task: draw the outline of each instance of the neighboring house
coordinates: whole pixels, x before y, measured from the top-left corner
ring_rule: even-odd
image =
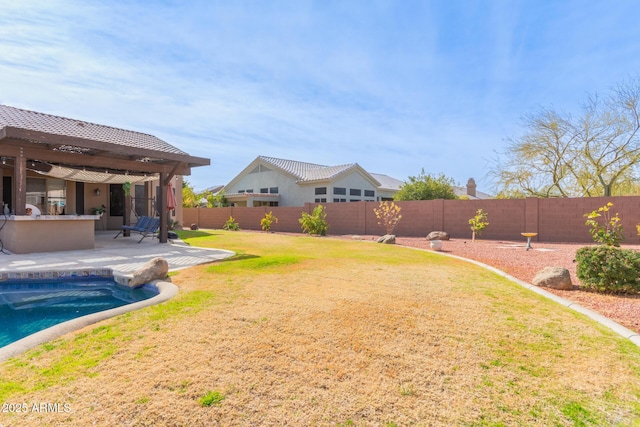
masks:
[[[393,196],[405,182],[386,175],[368,172],[356,163],[334,166],[329,166],[263,156],[259,156],[224,187],[225,196],[230,205],[251,207],[268,206],[302,206],[306,203],[330,203],[393,200]],[[476,191],[475,181],[471,178],[465,187],[453,187],[457,196],[472,199],[487,199],[492,197],[488,194]]]
[[[369,173],[356,163],[334,166],[328,166],[263,156],[259,156],[224,187],[226,201],[236,206],[255,207],[260,206],[302,206],[306,203],[330,203],[390,200],[403,182],[385,175]]]
[[[192,167],[210,165],[209,159],[191,156],[155,136],[88,122],[0,105],[0,201],[13,215],[0,237],[5,242],[25,239],[18,234],[10,234],[10,225],[33,229],[46,226],[48,230],[61,229],[60,224],[69,223],[71,238],[75,233],[72,222],[99,210],[102,215],[97,228],[119,229],[124,221],[135,220],[135,215],[160,215],[160,241],[166,241],[168,218],[175,213],[181,214],[181,175],[190,175]],[[36,207],[43,213],[36,221],[24,221],[27,203]],[[132,208],[127,213],[123,183],[131,183]],[[169,187],[178,199],[177,207],[169,213],[167,207]]]
[[[467,198],[471,200],[490,199],[493,197],[486,193],[481,192],[476,190],[476,184],[474,179],[470,178],[467,183],[465,187],[454,187],[454,191],[456,195],[460,198]]]

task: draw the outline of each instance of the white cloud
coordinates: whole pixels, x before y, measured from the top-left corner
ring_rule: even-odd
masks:
[[[0,103],[151,133],[194,155],[211,158],[213,167],[196,169],[191,180],[198,189],[228,181],[259,154],[330,164],[357,162],[369,170],[402,178],[418,174],[423,166],[429,172],[443,172],[461,182],[473,175],[479,183],[486,172],[486,159],[518,130],[518,117],[542,104],[576,110],[587,92],[602,91],[640,69],[636,40],[640,39],[640,30],[633,20],[634,2],[621,0],[613,4],[514,2],[497,1],[480,4],[377,1],[364,4],[345,2],[334,4],[295,1],[246,3],[220,1],[172,2],[116,1],[110,2],[32,1],[0,1]]]

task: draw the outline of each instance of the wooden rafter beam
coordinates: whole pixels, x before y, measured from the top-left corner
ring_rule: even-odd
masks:
[[[190,169],[189,165],[178,162],[179,167],[176,170],[174,161],[168,164],[160,163],[141,162],[103,156],[61,152],[33,147],[25,147],[23,142],[19,142],[7,140],[3,140],[0,144],[0,156],[15,157],[19,156],[21,145],[23,149],[22,153],[30,159],[65,165],[95,167],[122,170],[128,170],[132,172],[153,173],[159,173],[165,171],[173,165],[176,174],[185,175],[190,175]]]
[[[29,141],[35,141],[53,146],[57,146],[68,145],[93,150],[113,152],[121,155],[157,158],[172,161],[186,162],[195,166],[203,166],[211,164],[209,159],[192,156],[186,154],[174,153],[128,146],[81,138],[16,128],[7,126],[2,129],[2,134],[0,134],[0,140],[8,138]]]

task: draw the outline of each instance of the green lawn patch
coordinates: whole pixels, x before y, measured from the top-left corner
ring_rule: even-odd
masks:
[[[232,250],[238,255],[223,261],[183,270],[172,278],[181,291],[172,301],[114,318],[39,347],[0,365],[0,401],[32,402],[51,401],[73,402],[73,415],[14,414],[10,419],[0,415],[0,424],[32,425],[85,424],[176,425],[281,425],[283,420],[292,425],[462,425],[469,426],[528,425],[581,426],[610,425],[631,426],[640,424],[640,351],[635,345],[593,321],[472,264],[423,251],[359,241],[265,233],[198,230],[179,233],[191,245]]]

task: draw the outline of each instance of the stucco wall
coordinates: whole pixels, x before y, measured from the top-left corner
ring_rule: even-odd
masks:
[[[0,232],[0,236],[6,249],[14,253],[21,254],[39,252],[48,252],[87,249],[94,249],[94,228],[95,218],[91,216],[45,216],[37,218],[22,216],[14,216],[8,219]]]

